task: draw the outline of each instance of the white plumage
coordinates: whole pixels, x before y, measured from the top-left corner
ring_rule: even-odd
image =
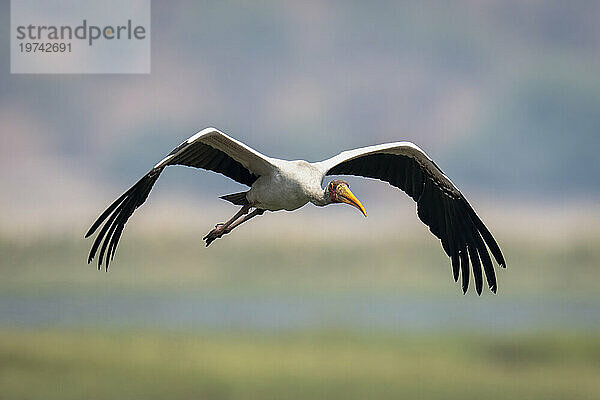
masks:
[[[322,187],[326,175],[355,175],[383,180],[403,190],[417,202],[418,216],[441,241],[445,251],[451,259],[454,277],[457,281],[461,270],[463,292],[467,291],[471,264],[477,292],[481,294],[483,278],[482,267],[491,290],[496,292],[496,278],[488,248],[500,266],[505,266],[504,258],[494,238],[458,189],[433,161],[417,146],[409,142],[397,142],[372,146],[346,151],[324,161],[312,163],[302,160],[288,161],[266,156],[214,128],[206,128],[179,145],[109,207],[95,222],[85,236],[90,236],[104,223],[91,249],[88,262],[92,261],[99,249],[98,268],[105,262],[106,269],[114,256],[119,239],[125,224],[136,208],[143,204],[163,169],[172,165],[183,165],[215,171],[250,187],[247,192],[233,194],[221,197],[243,208],[232,218],[223,224],[219,224],[205,237],[206,245],[228,233],[238,225],[266,211],[295,210],[310,202],[318,206],[324,206],[333,203],[346,203],[357,208],[366,216],[366,211],[344,181],[334,180]]]

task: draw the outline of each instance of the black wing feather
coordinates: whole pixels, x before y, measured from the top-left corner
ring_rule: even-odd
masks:
[[[462,288],[463,294],[466,294],[468,288],[469,282],[469,262],[466,244],[459,252],[461,263]]]
[[[488,285],[492,291],[496,293],[496,277],[488,250],[489,249],[499,266],[506,267],[505,260],[497,243],[490,232],[461,193],[455,187],[448,187],[446,183],[440,181],[414,158],[404,155],[381,153],[370,153],[340,163],[328,170],[327,175],[355,175],[383,180],[404,191],[417,203],[417,214],[421,221],[426,224],[434,235],[439,238],[446,254],[451,258],[453,277],[456,282],[461,271],[463,292],[466,292],[469,284],[469,257],[472,267],[477,293],[481,294],[483,278],[482,267],[487,279]],[[442,173],[434,162],[434,166]]]
[[[473,272],[475,283],[476,290],[479,296],[481,294],[482,290],[483,283],[483,279],[481,265],[477,249],[469,247],[469,256],[471,261]]]
[[[98,259],[98,269],[100,269],[105,262],[105,268],[108,270],[109,258],[112,257],[122,231],[125,224],[136,208],[144,203],[151,189],[161,173],[163,168],[160,168],[152,170],[142,178],[111,205],[107,209],[95,222],[87,233],[85,237],[91,236],[103,222],[104,224],[93,244],[89,254],[88,263],[92,261],[96,255],[98,249],[101,243],[100,253]],[[105,252],[111,243],[108,253]]]
[[[189,143],[185,141],[168,154],[172,157],[166,163],[154,168],[116,200],[98,217],[86,234],[86,238],[95,233],[102,224],[104,224],[94,241],[89,254],[88,263],[92,261],[98,253],[98,270],[104,265],[107,270],[110,262],[114,257],[118,243],[126,223],[136,209],[145,202],[154,184],[165,167],[171,165],[181,165],[205,169],[220,173],[240,183],[250,186],[255,182],[258,176],[250,172],[247,168],[224,152],[201,142],[195,142]]]

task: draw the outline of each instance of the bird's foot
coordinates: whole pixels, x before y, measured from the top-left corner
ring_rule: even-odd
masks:
[[[230,232],[231,230],[232,229],[224,228],[225,224],[220,223],[214,226],[216,227],[210,231],[203,239],[205,242],[207,247],[215,240]]]
[[[214,240],[215,240],[221,237],[224,233],[223,224],[217,224],[214,229],[212,229],[203,239],[205,242],[207,248]]]

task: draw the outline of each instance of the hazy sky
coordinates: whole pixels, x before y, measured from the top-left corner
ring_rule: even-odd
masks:
[[[4,207],[35,207],[53,203],[77,205],[107,199],[130,184],[180,142],[205,126],[215,126],[265,153],[284,158],[318,160],[348,148],[388,141],[411,140],[423,147],[460,186],[501,200],[505,196],[538,196],[542,199],[562,191],[568,196],[593,200],[599,188],[600,102],[600,2],[528,1],[496,1],[428,2],[200,2],[154,1],[152,11],[152,72],[148,75],[10,75],[8,51],[0,52],[0,183],[4,189],[0,198]],[[213,196],[239,187],[209,173],[198,177],[188,172],[169,172],[170,190],[195,185],[197,192]],[[0,33],[7,48],[9,33],[9,1],[0,4]]]

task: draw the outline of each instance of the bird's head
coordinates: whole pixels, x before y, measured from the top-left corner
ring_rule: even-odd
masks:
[[[337,179],[332,181],[328,185],[327,190],[329,197],[330,203],[345,203],[350,205],[356,208],[362,212],[365,217],[367,216],[366,210],[361,203],[351,191],[350,191],[348,183],[342,180]]]

